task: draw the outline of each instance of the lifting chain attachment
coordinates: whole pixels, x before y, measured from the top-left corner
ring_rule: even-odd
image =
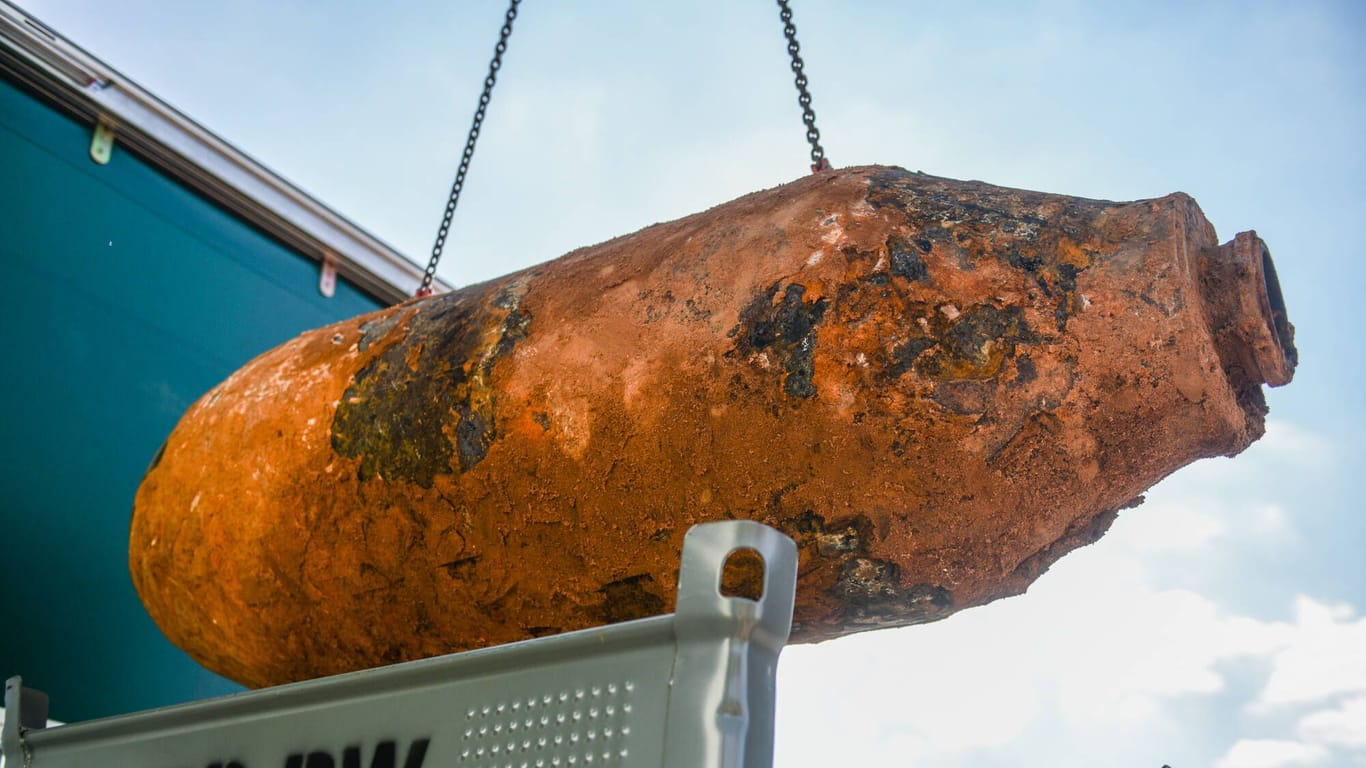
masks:
[[[776,0],[780,10],[780,17],[784,25],[784,33],[788,42],[787,49],[791,57],[791,68],[795,76],[795,82],[799,95],[798,102],[802,109],[807,139],[811,146],[810,156],[812,161],[811,169],[813,173],[830,170],[831,166],[820,143],[820,134],[815,125],[815,114],[811,106],[812,98],[808,90],[808,80],[804,72],[804,63],[800,55],[795,26],[792,22],[792,11],[787,0]]]
[[[506,14],[478,103],[451,191],[435,241],[430,259],[423,276],[421,284],[416,293],[417,298],[430,295],[435,274],[459,199],[491,96],[517,13],[520,0],[511,0]]]
[[[521,0],[510,0],[501,31],[472,123],[467,140],[427,267],[416,295],[420,297],[430,295],[435,274],[449,231],[496,80]],[[792,60],[791,65],[799,95],[798,102],[802,109],[807,139],[811,146],[812,173],[818,173],[832,168],[820,143],[820,134],[815,125],[815,114],[811,106],[812,98],[808,90],[808,80],[805,73],[788,0],[777,0],[787,42],[787,48]]]

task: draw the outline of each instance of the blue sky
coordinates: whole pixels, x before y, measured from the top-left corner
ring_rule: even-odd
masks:
[[[1121,200],[1190,192],[1225,239],[1254,227],[1272,248],[1303,361],[1293,385],[1267,394],[1272,410],[1268,436],[1238,458],[1201,461],[1162,483],[1098,544],[1064,558],[1026,594],[934,624],[788,649],[781,670],[777,765],[796,768],[833,765],[1257,767],[1366,765],[1366,504],[1361,300],[1366,283],[1362,238],[1366,193],[1366,4],[1350,2],[849,2],[793,0],[824,144],[835,165],[879,163],[1025,188]],[[482,280],[797,177],[806,170],[806,151],[775,5],[771,2],[528,2],[523,6],[440,273],[455,285]],[[502,2],[198,2],[26,0],[23,7],[165,99],[419,261],[430,247],[504,7]]]

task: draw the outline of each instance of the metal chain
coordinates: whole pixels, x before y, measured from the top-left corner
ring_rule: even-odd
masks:
[[[820,143],[820,134],[815,125],[815,114],[811,106],[812,98],[808,90],[808,80],[804,72],[804,63],[800,55],[795,26],[792,22],[792,11],[787,0],[777,0],[787,42],[787,49],[792,59],[791,68],[795,76],[795,82],[799,95],[798,101],[803,111],[803,121],[807,128],[806,137],[811,146],[812,173],[817,173],[832,168]]]
[[[417,296],[429,295],[464,183],[496,80],[521,0],[510,0],[500,34],[462,155],[449,198]],[[807,139],[811,146],[812,173],[829,170],[831,166],[820,143],[820,134],[815,125],[815,115],[798,43],[788,0],[777,0],[787,42],[787,49],[792,59],[791,66],[799,95],[798,102],[802,109]]]
[[[416,296],[430,296],[437,266],[441,256],[464,183],[491,96],[517,13],[520,0],[511,0],[506,14],[478,103],[461,159],[427,267]]]

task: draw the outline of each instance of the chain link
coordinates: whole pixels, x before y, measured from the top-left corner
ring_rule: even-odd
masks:
[[[789,6],[788,0],[777,0],[781,20],[784,24],[784,33],[787,40],[787,49],[791,58],[791,68],[795,76],[795,82],[799,95],[798,101],[803,111],[803,121],[806,127],[806,137],[811,146],[812,173],[817,173],[832,168],[820,143],[820,134],[815,125],[815,114],[811,106],[812,98],[808,88],[808,79],[804,72],[804,63],[799,52],[800,48],[796,38],[796,28],[792,21],[793,13]]]
[[[451,191],[435,241],[430,259],[416,295],[420,297],[432,294],[432,285],[469,167],[492,93],[517,13],[520,0],[511,0],[507,11],[483,87]]]
[[[425,296],[431,293],[437,266],[440,260],[488,106],[521,0],[510,0],[500,34],[462,155],[449,198],[417,296]],[[815,125],[815,115],[798,43],[788,0],[777,0],[796,86],[799,94],[798,101],[802,109],[807,139],[811,147],[812,172],[828,171],[831,166],[820,143],[820,134]]]

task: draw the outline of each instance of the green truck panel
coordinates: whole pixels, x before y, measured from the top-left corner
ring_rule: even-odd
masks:
[[[138,601],[126,568],[129,512],[141,474],[180,415],[197,397],[255,355],[305,330],[382,307],[380,302],[341,279],[331,299],[317,292],[319,264],[290,250],[117,145],[107,166],[89,159],[91,129],[10,83],[0,80],[0,278],[5,297],[0,334],[0,585],[0,675],[16,674],[52,695],[56,720],[84,720],[235,691],[237,686],[202,669],[163,638]]]

